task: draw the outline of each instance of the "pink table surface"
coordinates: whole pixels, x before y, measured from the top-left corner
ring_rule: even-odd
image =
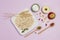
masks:
[[[5,19],[0,18],[0,40],[60,40],[60,19],[59,21],[60,17],[60,14],[59,16],[60,12],[60,0],[0,0],[0,14],[5,13],[16,13],[20,12],[20,11],[25,9],[26,8],[30,8],[33,3],[38,3],[41,7],[45,5],[47,5],[56,13],[56,17],[54,21],[55,21],[55,27],[47,30],[39,35],[34,33],[29,36],[26,38],[22,37],[24,36],[19,35],[15,28],[13,26],[10,21],[10,19],[5,20]]]

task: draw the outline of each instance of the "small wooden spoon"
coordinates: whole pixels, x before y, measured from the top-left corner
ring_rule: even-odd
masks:
[[[41,29],[41,26],[38,26],[35,30],[23,37],[27,37],[32,34],[32,33]]]
[[[51,23],[48,27],[44,29],[37,33],[39,34],[43,32],[49,28],[50,28],[54,26],[54,23]]]

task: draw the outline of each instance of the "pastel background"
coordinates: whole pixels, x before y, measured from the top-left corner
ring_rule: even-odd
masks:
[[[35,3],[38,3],[41,7],[45,5],[48,5],[52,10],[53,11],[56,13],[56,17],[54,21],[55,21],[55,26],[54,27],[47,30],[39,35],[38,35],[34,33],[29,36],[26,38],[22,37],[24,36],[19,35],[15,28],[13,26],[10,21],[10,19],[8,19],[6,20],[0,17],[0,40],[60,40],[60,0],[0,0],[0,14],[7,13],[16,13],[20,12],[20,11],[25,9],[26,8],[30,9],[31,5]]]

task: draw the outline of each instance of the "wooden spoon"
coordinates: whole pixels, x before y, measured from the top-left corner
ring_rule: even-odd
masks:
[[[25,36],[23,37],[27,37],[32,34],[32,33],[41,29],[41,26],[38,26],[36,29]]]
[[[54,23],[51,23],[48,27],[44,29],[37,33],[39,34],[43,32],[49,28],[50,28],[54,26]]]

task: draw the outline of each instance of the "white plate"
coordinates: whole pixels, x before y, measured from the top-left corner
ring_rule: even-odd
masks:
[[[17,15],[20,15],[18,14],[16,15],[11,18],[12,23],[13,23],[17,30],[21,35],[24,35],[28,33],[34,29],[36,26],[37,28],[38,22],[38,21],[34,16],[31,11],[27,10],[25,10],[21,12],[28,11],[29,11],[29,12],[32,16],[34,20],[34,22],[32,26],[28,28],[28,30],[23,33],[22,34],[22,30],[18,28],[18,27],[15,22]]]

